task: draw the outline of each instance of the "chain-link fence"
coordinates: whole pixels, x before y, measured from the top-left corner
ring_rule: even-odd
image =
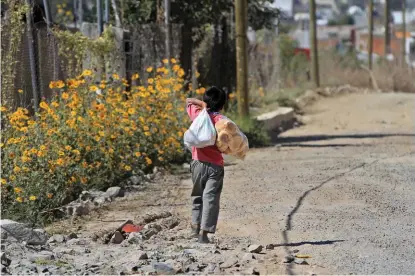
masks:
[[[30,43],[27,36],[27,29],[22,35],[22,41],[15,57],[14,56],[15,63],[9,66],[15,66],[15,76],[13,82],[13,91],[5,92],[13,98],[11,100],[14,107],[21,106],[29,107],[33,105],[33,91],[38,91],[38,97],[47,99],[51,97],[53,92],[49,87],[49,83],[54,80],[64,79],[71,76],[67,70],[65,65],[67,61],[59,55],[59,47],[61,46],[58,40],[44,22],[39,22],[34,25],[33,32],[33,45],[35,52],[35,72],[31,72],[29,51]],[[115,49],[111,56],[111,60],[106,60],[108,73],[117,72],[120,76],[129,78],[135,73],[143,73],[146,67],[159,65],[161,61],[165,56],[165,40],[166,30],[164,25],[158,24],[147,24],[149,25],[132,26],[128,29],[113,28],[115,35]],[[176,57],[180,57],[181,41],[181,26],[172,24],[172,56]],[[74,29],[73,31],[80,31],[85,35],[91,38],[99,37],[96,24],[84,23],[79,30]],[[8,36],[3,34],[1,44],[2,50],[7,51],[8,47]],[[90,69],[98,69],[89,67],[92,66],[91,57],[87,57],[83,62],[83,67]],[[36,76],[37,89],[34,90],[32,84],[32,76]],[[71,51],[71,49],[61,49],[64,51]],[[24,91],[22,94],[18,93],[20,89]],[[7,103],[10,104],[10,98]]]

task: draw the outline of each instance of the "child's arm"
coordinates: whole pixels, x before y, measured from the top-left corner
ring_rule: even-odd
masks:
[[[187,100],[186,98],[187,112],[189,116],[192,121],[195,119],[202,109],[206,108],[206,103],[197,99],[192,98],[188,98]]]
[[[192,104],[197,106],[203,109],[206,108],[206,103],[202,101],[195,98],[187,98],[186,101],[187,105]]]

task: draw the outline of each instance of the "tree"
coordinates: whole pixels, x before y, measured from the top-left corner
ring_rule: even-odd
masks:
[[[315,0],[310,0],[310,34],[311,56],[312,66],[311,70],[312,74],[312,78],[315,86],[318,87],[320,86],[319,72],[318,55],[317,43],[316,12],[316,7]]]
[[[385,38],[384,42],[385,42],[384,48],[385,58],[390,52],[390,13],[390,9],[389,11],[390,5],[390,1],[388,0],[386,0],[384,5],[385,11],[384,10],[385,22],[385,27],[384,25],[385,31]]]

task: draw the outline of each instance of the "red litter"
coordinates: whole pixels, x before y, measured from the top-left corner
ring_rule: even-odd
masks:
[[[123,226],[122,231],[126,233],[139,232],[145,227],[143,226],[138,226],[131,224],[127,224]]]

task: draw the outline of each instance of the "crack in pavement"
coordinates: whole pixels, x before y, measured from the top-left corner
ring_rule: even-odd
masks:
[[[388,159],[393,158],[399,158],[407,155],[411,155],[415,153],[415,151],[410,151],[412,152],[402,154],[402,155],[390,157],[380,158],[373,161],[369,163],[365,162],[356,166],[352,168],[347,171],[337,174],[323,181],[318,185],[304,192],[298,199],[296,205],[287,216],[286,223],[286,229],[282,232],[284,248],[287,254],[290,255],[288,248],[290,244],[288,236],[288,231],[290,231],[292,227],[292,221],[295,214],[299,209],[301,207],[304,200],[311,192],[317,190],[326,184],[334,180],[344,176],[358,169],[368,166],[370,166],[379,161]],[[288,275],[293,275],[293,263],[288,263],[286,271]]]

